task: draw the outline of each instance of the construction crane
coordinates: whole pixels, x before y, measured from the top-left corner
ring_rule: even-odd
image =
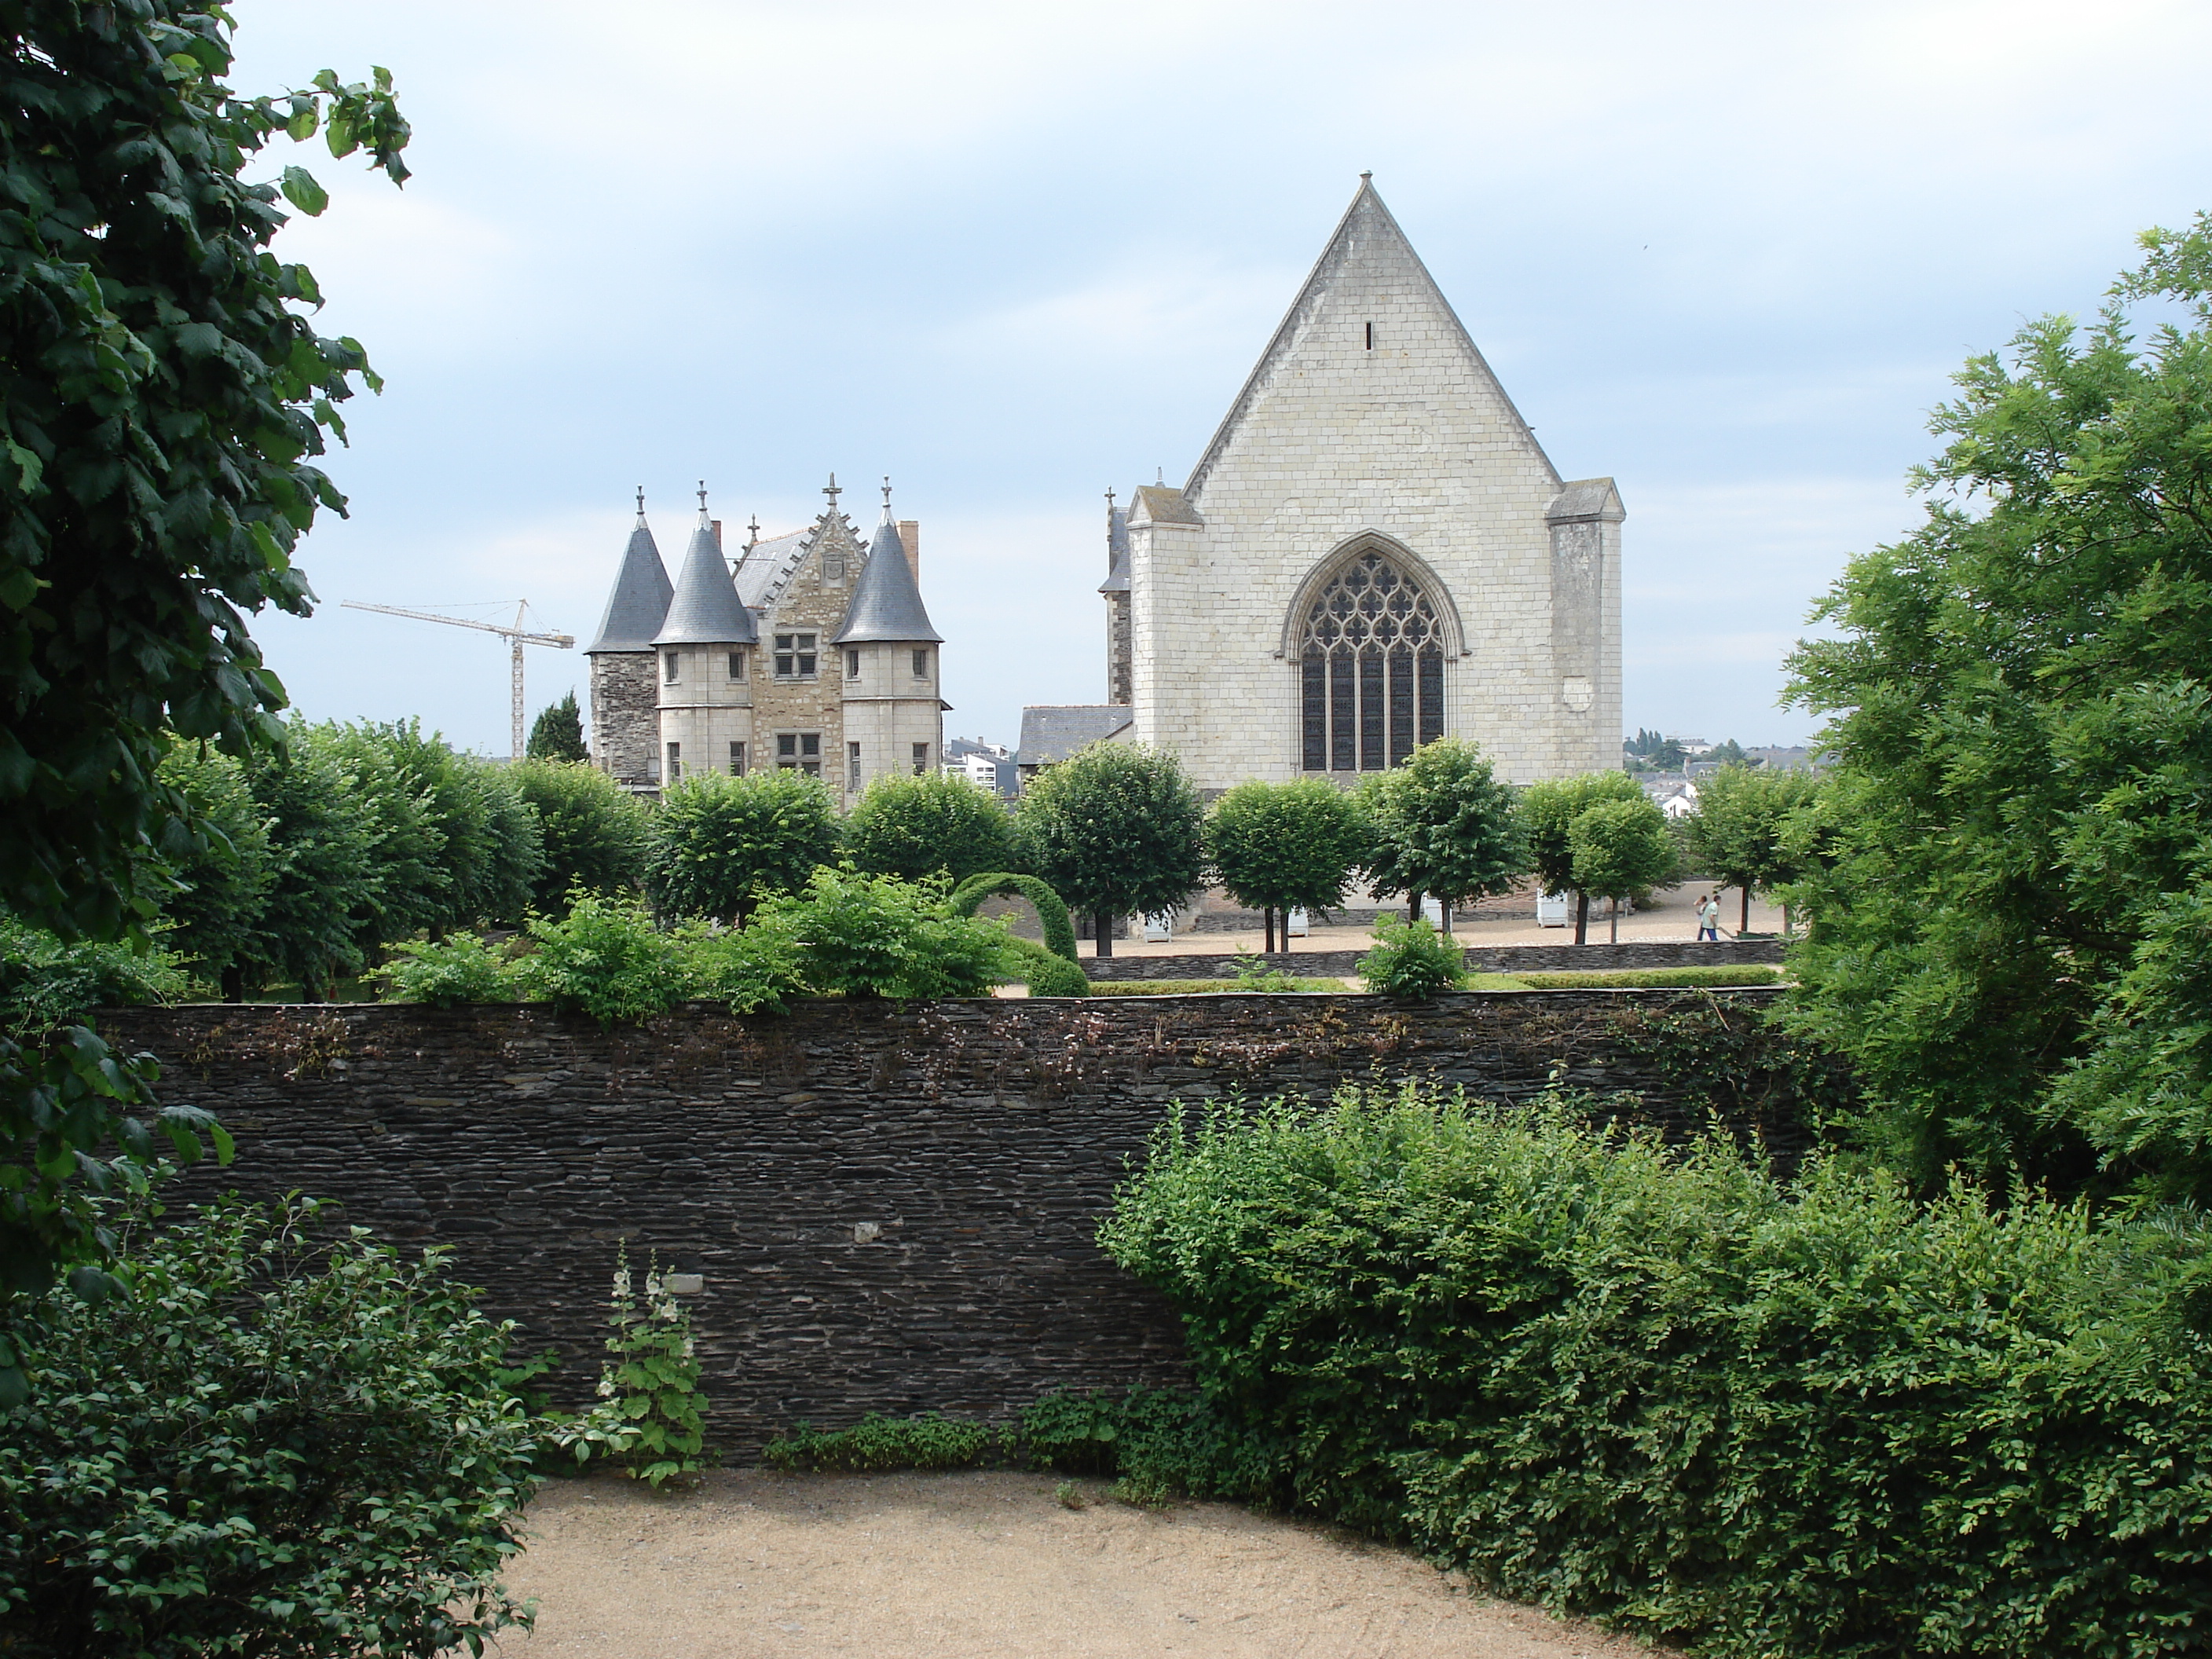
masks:
[[[530,632],[522,628],[529,602],[519,600],[514,624],[508,626],[406,608],[348,600],[341,603],[343,607],[488,631],[508,638],[512,649],[512,759],[519,761],[524,757],[526,744],[526,717],[524,647],[529,644],[572,649],[576,641],[568,634]]]

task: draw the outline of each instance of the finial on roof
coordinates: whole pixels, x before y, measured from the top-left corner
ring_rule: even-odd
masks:
[[[1156,471],[1156,482],[1159,486],[1164,487],[1164,467],[1157,467]]]
[[[1364,183],[1370,183],[1373,176],[1371,170],[1363,170],[1359,176]]]
[[[757,544],[759,526],[757,513],[753,514],[748,526],[749,537],[745,550],[749,551]]]
[[[1115,508],[1116,492],[1110,487],[1104,494],[1110,517]]]
[[[636,488],[636,508],[639,523],[642,525],[645,520],[645,498],[642,485]]]
[[[699,509],[703,520],[707,513],[707,497],[708,492],[703,480],[700,480],[697,493],[699,501]]]
[[[884,500],[883,506],[884,520],[889,523],[891,520],[891,485],[889,475],[884,475],[881,489]]]
[[[838,498],[842,492],[841,487],[837,484],[834,471],[829,475],[829,482],[822,492],[829,497],[831,511],[837,510]]]

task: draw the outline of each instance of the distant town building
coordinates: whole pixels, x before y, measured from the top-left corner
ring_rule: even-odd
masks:
[[[629,787],[648,793],[692,774],[782,769],[821,778],[847,807],[877,775],[934,772],[942,752],[941,641],[921,598],[918,577],[919,524],[893,520],[886,483],[882,520],[865,548],[839,505],[835,476],[823,491],[830,503],[811,526],[763,541],[753,531],[735,562],[726,557],[720,522],[708,517],[705,489],[678,579],[671,584],[646,519],[642,495],[601,626],[589,647],[592,762]]]
[[[1093,743],[1107,739],[1127,741],[1132,727],[1132,709],[1109,705],[1075,705],[1072,706],[1035,706],[1024,708],[1019,744],[1014,755],[1024,788],[1041,771]]]
[[[1000,796],[1010,798],[1018,793],[1018,775],[1012,754],[1003,746],[988,744],[981,741],[951,737],[944,742],[944,770],[949,775],[963,776],[979,787]]]

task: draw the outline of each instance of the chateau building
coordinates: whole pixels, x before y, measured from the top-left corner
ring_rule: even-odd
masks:
[[[599,630],[588,648],[592,761],[627,787],[648,793],[697,772],[787,769],[821,778],[848,808],[872,780],[888,772],[926,774],[940,763],[944,705],[939,695],[940,640],[919,592],[919,524],[893,520],[886,483],[882,520],[866,548],[836,501],[840,492],[833,474],[823,513],[808,528],[763,541],[757,526],[735,562],[726,557],[720,526],[702,502],[677,580],[671,583],[645,515],[642,496]]]
[[[1355,198],[1276,333],[1184,484],[1139,487],[1124,510],[1108,496],[1107,700],[1089,724],[1176,751],[1202,789],[1315,775],[1343,781],[1401,763],[1418,744],[1446,735],[1479,743],[1509,780],[1524,781],[1618,766],[1620,738],[1620,498],[1610,477],[1563,481],[1364,173]],[[1022,759],[1050,763],[1043,733],[1084,724],[1065,708],[1046,711],[1036,745],[1025,727]]]

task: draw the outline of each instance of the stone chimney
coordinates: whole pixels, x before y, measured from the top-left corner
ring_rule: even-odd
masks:
[[[718,551],[723,549],[723,521],[718,519],[710,520],[715,546]]]
[[[919,587],[919,526],[916,520],[898,520],[897,529],[910,568]]]

